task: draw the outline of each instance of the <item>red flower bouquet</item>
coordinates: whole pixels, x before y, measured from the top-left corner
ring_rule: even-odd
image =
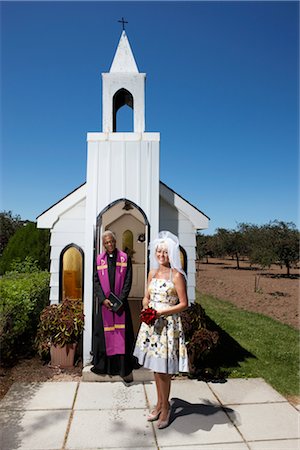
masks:
[[[157,313],[156,310],[150,307],[148,308],[147,308],[141,312],[140,317],[141,321],[146,323],[148,325],[153,325],[157,317]]]

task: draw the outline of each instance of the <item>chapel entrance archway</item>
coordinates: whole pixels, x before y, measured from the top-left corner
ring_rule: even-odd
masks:
[[[97,219],[95,250],[95,258],[98,253],[102,251],[102,246],[101,237],[103,232],[109,229],[115,233],[117,240],[116,244],[118,249],[126,252],[131,256],[133,277],[131,290],[129,296],[129,304],[133,322],[134,332],[136,336],[140,323],[139,317],[141,308],[141,301],[144,295],[148,269],[148,247],[150,231],[148,219],[142,209],[132,202],[126,199],[120,199],[107,206],[99,215]]]

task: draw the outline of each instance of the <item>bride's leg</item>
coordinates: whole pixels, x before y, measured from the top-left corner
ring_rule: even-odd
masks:
[[[159,374],[155,372],[154,371],[155,385],[156,383],[157,397],[157,401],[156,405],[155,410],[157,413],[161,410],[162,406],[162,394],[160,385]]]
[[[169,404],[170,389],[171,385],[171,379],[172,375],[169,374],[159,373],[157,375],[159,387],[161,398],[161,408],[160,421],[166,421],[169,414],[170,405]]]

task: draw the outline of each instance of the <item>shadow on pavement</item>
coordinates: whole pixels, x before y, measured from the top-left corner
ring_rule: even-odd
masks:
[[[193,433],[200,429],[205,431],[209,431],[216,425],[227,424],[234,427],[233,422],[237,425],[241,423],[236,413],[233,409],[209,402],[205,403],[191,403],[179,398],[172,398],[170,402],[171,406],[170,424],[176,421],[178,418],[191,415],[198,415],[198,418],[185,421],[184,430],[180,424],[180,431],[186,433]],[[176,429],[176,422],[175,424],[174,423]]]

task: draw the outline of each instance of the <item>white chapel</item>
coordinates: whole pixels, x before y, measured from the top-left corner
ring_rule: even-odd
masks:
[[[168,230],[178,236],[181,246],[182,263],[187,274],[187,290],[190,303],[195,300],[195,283],[196,231],[208,228],[209,218],[159,179],[160,134],[156,132],[145,132],[145,73],[140,73],[136,63],[125,31],[123,31],[109,72],[102,74],[102,132],[87,132],[87,173],[86,182],[45,211],[37,219],[37,227],[51,229],[50,302],[57,303],[66,298],[80,298],[84,301],[85,325],[83,340],[83,360],[85,365],[91,361],[93,311],[94,307],[93,278],[96,255],[102,250],[101,235],[108,228],[117,235],[117,247],[131,254],[133,269],[133,282],[129,300],[135,331],[138,329],[140,308],[148,272],[148,244],[162,230]],[[117,132],[117,111],[126,105],[133,109],[133,130],[129,132]]]

